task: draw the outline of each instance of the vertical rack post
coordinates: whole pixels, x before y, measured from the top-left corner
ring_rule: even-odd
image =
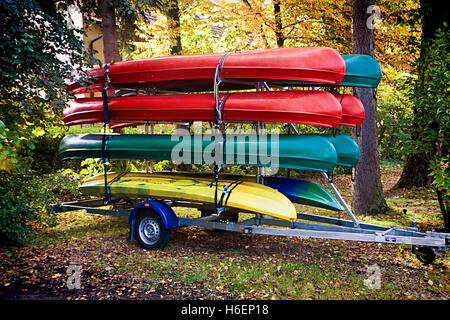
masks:
[[[148,173],[153,173],[154,167],[154,160],[145,160],[145,172]],[[146,135],[149,134],[149,125],[150,127],[150,133],[153,134],[154,132],[154,124],[149,124],[148,120],[147,122],[146,120],[145,127],[145,133]],[[150,167],[149,165],[150,162]]]
[[[148,173],[149,173],[149,164],[147,158],[145,161],[145,172]],[[145,133],[147,136],[148,132],[148,121],[146,121],[145,126]]]
[[[263,184],[264,182],[264,177],[263,172],[264,174],[264,168],[257,166],[256,182],[259,184]],[[260,121],[256,121],[255,124],[256,130],[256,134],[259,138],[260,131],[265,128],[264,122]],[[262,82],[258,82],[256,85],[256,92],[260,92],[264,91],[265,85],[268,91],[270,90],[266,83]]]

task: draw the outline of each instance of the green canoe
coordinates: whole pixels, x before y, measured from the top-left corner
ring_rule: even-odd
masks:
[[[225,137],[223,163],[231,165],[249,165],[286,168],[324,172],[331,172],[338,163],[338,157],[335,146],[326,138],[316,135],[294,135],[260,136],[254,135],[250,136],[239,135]],[[213,136],[209,140],[203,136],[179,136],[174,138],[170,135],[124,135],[106,134],[105,139],[106,150],[104,156],[109,159],[122,159],[175,160],[186,163],[214,163],[215,152],[214,148],[215,144]],[[62,160],[93,158],[103,158],[102,150],[103,134],[75,134],[63,137],[59,149],[59,155]]]
[[[346,70],[344,78],[340,85],[343,86],[350,86],[372,88],[376,88],[381,80],[382,72],[380,66],[376,60],[372,57],[368,55],[343,55],[344,60],[346,65]]]
[[[360,151],[358,146],[351,137],[344,135],[338,135],[334,136],[330,134],[326,135],[319,135],[327,140],[332,143],[336,150],[337,154],[337,159],[338,165],[342,166],[351,167],[356,167],[357,164],[360,158]]]
[[[339,85],[342,86],[376,88],[381,80],[382,73],[381,68],[377,61],[373,57],[366,55],[359,55],[355,54],[353,55],[343,55],[346,67],[345,75],[342,81]],[[306,82],[270,82],[271,84],[289,86],[329,86],[329,84]]]

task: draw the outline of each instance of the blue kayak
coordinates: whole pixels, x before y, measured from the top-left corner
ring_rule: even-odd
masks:
[[[318,207],[335,211],[339,211],[343,210],[341,206],[332,194],[322,186],[316,183],[310,181],[286,177],[264,177],[264,183],[265,185],[277,190],[288,198],[294,203]]]

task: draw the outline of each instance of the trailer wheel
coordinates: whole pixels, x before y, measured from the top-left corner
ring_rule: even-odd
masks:
[[[135,226],[135,235],[138,242],[143,248],[152,250],[159,249],[163,249],[167,244],[170,238],[170,230],[166,229],[159,215],[155,212],[151,210],[141,210],[137,216]]]
[[[424,265],[427,265],[433,262],[435,258],[435,253],[433,249],[429,247],[421,247],[419,248],[414,250],[414,252],[419,261]]]
[[[237,223],[239,219],[239,215],[238,212],[226,212],[224,216],[220,221],[223,222],[233,222]]]
[[[238,222],[239,218],[239,213],[237,212],[223,212],[221,218],[217,221],[222,222]],[[215,214],[215,212],[211,210],[202,210],[201,213],[201,217],[205,217],[210,215]]]

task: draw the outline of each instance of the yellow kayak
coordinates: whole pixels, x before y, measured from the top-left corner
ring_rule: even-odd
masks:
[[[163,200],[172,200],[196,202],[214,204],[215,200],[216,189],[211,179],[192,176],[184,176],[165,174],[155,174],[134,172],[124,174],[116,173],[108,173],[107,179],[112,197],[134,198],[132,197],[149,198]],[[225,178],[218,181],[217,201],[224,206],[232,209],[267,215],[289,221],[295,221],[297,217],[296,209],[290,200],[278,191],[266,186],[252,182]],[[88,195],[103,195],[105,191],[104,186],[104,175],[97,175],[86,181],[80,188],[81,192]]]

